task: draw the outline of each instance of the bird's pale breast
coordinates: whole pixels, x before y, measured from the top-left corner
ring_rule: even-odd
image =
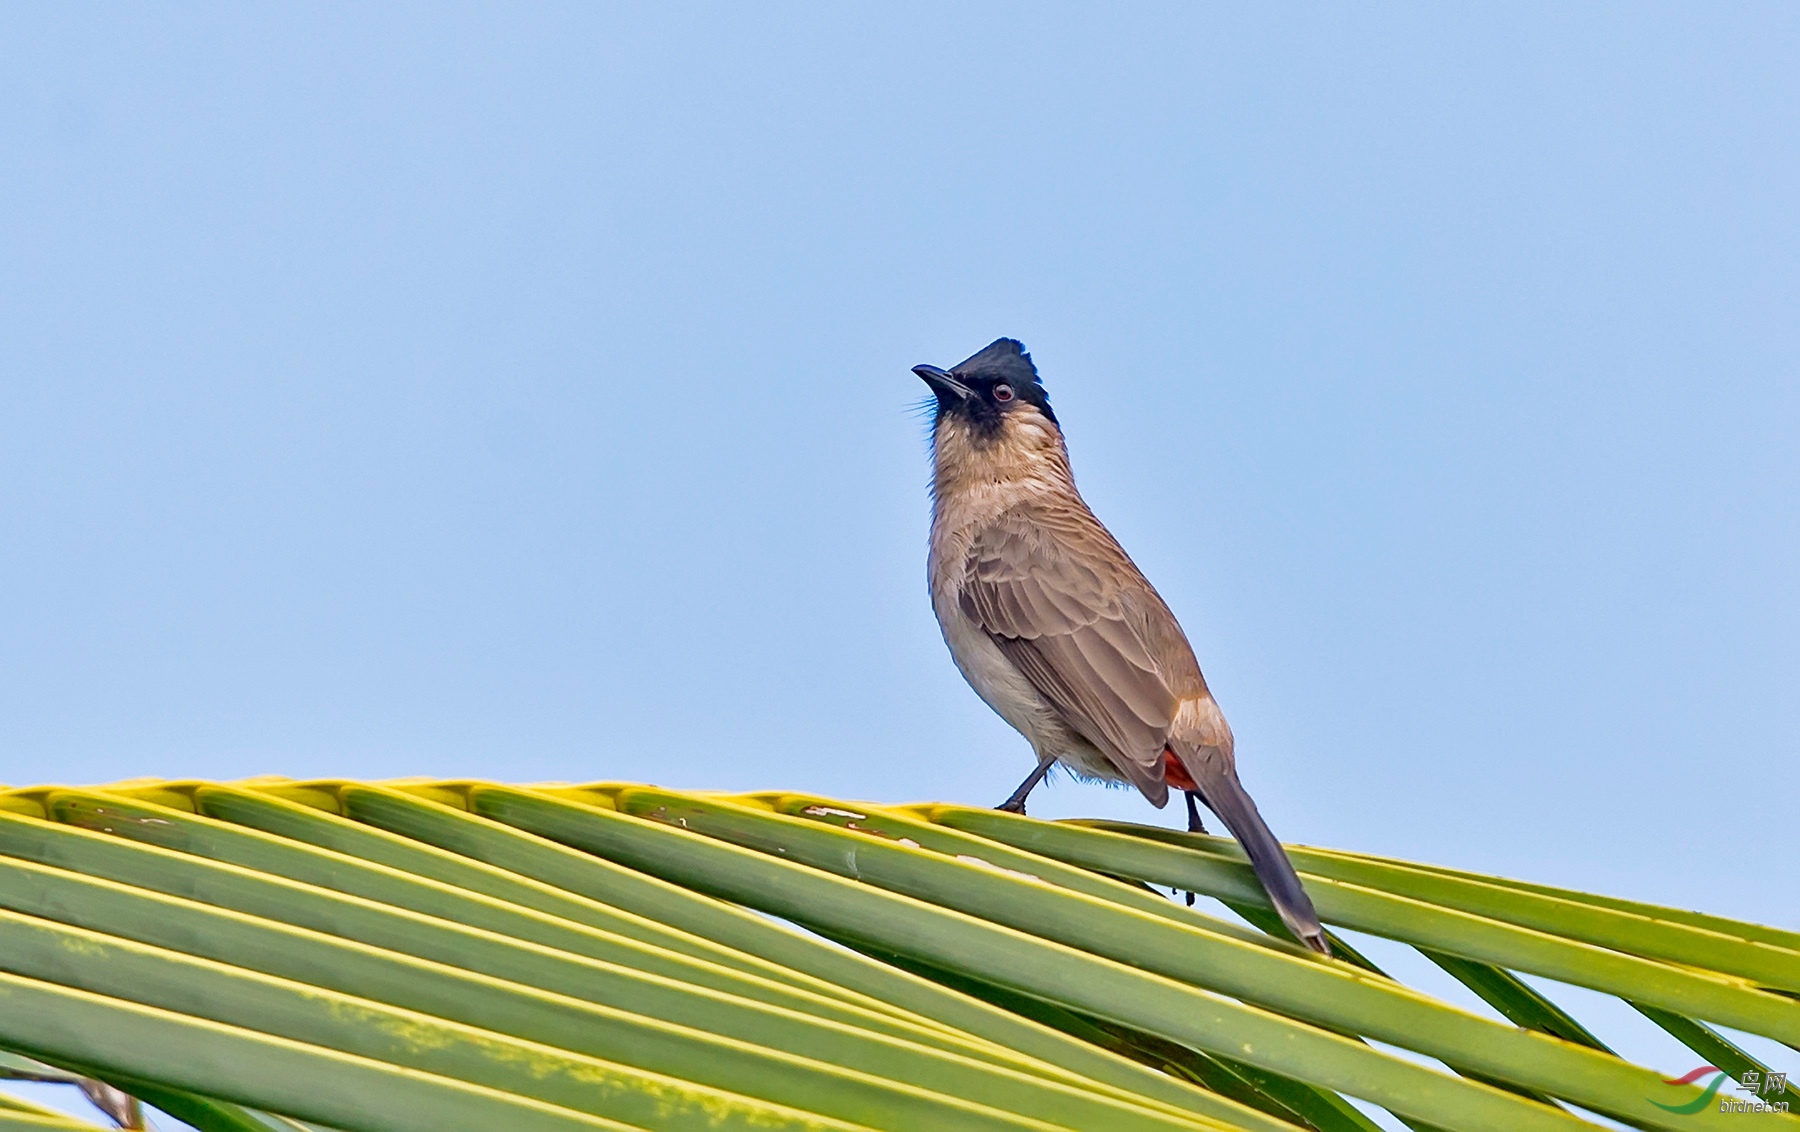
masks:
[[[1125,780],[1099,750],[1074,730],[997,645],[987,631],[964,613],[962,597],[970,548],[986,526],[1029,496],[1015,484],[995,484],[985,490],[963,491],[953,501],[940,498],[932,526],[929,575],[933,607],[947,646],[960,672],[985,703],[1030,741],[1039,759],[1057,758],[1082,775],[1116,781]]]

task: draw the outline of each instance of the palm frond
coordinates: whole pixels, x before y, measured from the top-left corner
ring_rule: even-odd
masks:
[[[1482,1018],[1395,981],[1339,937],[1330,960],[1289,939],[1231,841],[1112,822],[1054,823],[952,805],[880,807],[807,796],[693,794],[627,784],[522,787],[475,782],[155,782],[0,791],[0,1046],[75,1077],[104,1081],[206,1132],[266,1132],[312,1125],[357,1132],[463,1129],[1074,1129],[1365,1132],[1376,1127],[1352,1099],[1385,1109],[1413,1128],[1459,1132],[1551,1132],[1595,1127],[1584,1111],[1644,1129],[1742,1128],[1706,1091],[1621,1059],[1520,975],[1541,976],[1626,1000],[1722,1073],[1768,1072],[1713,1024],[1800,1046],[1800,933],[1356,853],[1289,847],[1308,891],[1327,924],[1412,945],[1515,1024]],[[84,1125],[0,1099],[0,1129]],[[1242,916],[1229,921],[1167,899],[1150,885],[1215,896]],[[1800,1117],[1775,1110],[1762,1126],[1800,1128]]]

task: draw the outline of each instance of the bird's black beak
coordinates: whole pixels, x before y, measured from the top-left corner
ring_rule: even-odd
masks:
[[[941,396],[946,393],[954,394],[959,400],[967,400],[974,392],[946,370],[930,365],[918,365],[913,368],[913,372],[926,382]]]

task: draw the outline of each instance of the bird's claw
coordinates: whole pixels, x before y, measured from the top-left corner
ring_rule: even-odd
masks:
[[[1187,831],[1193,833],[1206,833],[1207,831],[1201,819],[1196,802],[1196,794],[1192,791],[1184,791],[1187,814]]]

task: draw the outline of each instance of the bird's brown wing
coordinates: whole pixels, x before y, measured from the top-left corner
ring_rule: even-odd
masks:
[[[1169,788],[1160,765],[1166,743],[1193,778],[1203,798],[1239,840],[1277,911],[1296,936],[1327,955],[1330,951],[1315,911],[1290,861],[1237,778],[1230,730],[1211,699],[1191,649],[1172,614],[1115,541],[1078,501],[1017,507],[1006,512],[973,539],[965,564],[959,603],[963,612],[978,623],[1045,698],[1156,806],[1166,803]]]
[[[976,535],[966,558],[960,597],[961,610],[982,627],[1039,692],[1128,779],[1160,806],[1168,795],[1159,762],[1180,702],[1207,693],[1198,665],[1173,615],[1105,528],[1080,503],[1023,505],[1009,510]]]

